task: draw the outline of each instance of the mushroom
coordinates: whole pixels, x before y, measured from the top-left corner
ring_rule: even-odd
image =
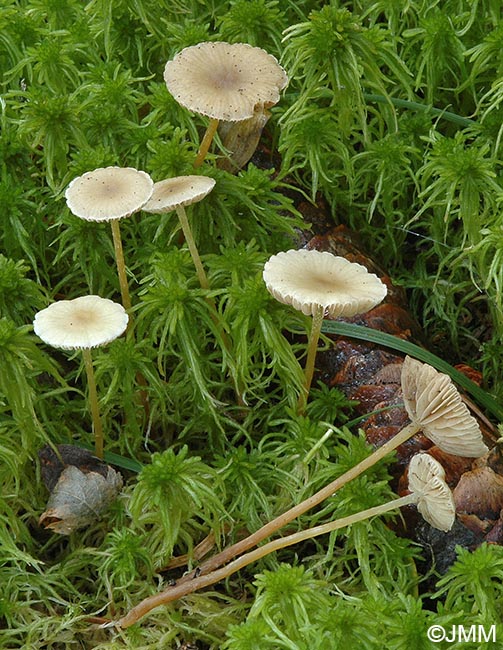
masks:
[[[423,517],[430,525],[444,532],[450,531],[455,521],[455,507],[453,495],[445,480],[445,473],[441,464],[427,453],[419,453],[412,457],[409,465],[408,478],[409,494],[403,496],[381,505],[290,535],[264,545],[252,553],[256,554],[257,558],[276,550],[325,533],[348,526],[354,523],[380,515],[407,505],[415,504]]]
[[[445,452],[465,457],[479,457],[487,453],[488,449],[484,443],[479,425],[464,403],[459,393],[449,377],[426,364],[407,356],[402,365],[401,384],[405,407],[411,422],[386,443],[378,448],[371,455],[330,484],[334,491],[360,474],[420,431]]]
[[[103,432],[99,409],[95,379],[91,354],[91,349],[95,347],[105,345],[118,337],[126,330],[129,318],[123,306],[108,299],[95,295],[88,295],[69,300],[61,300],[36,313],[33,323],[35,334],[52,347],[69,350],[81,349],[87,377],[89,392],[89,402],[94,426],[95,446],[96,455],[103,459]]]
[[[487,453],[488,449],[483,441],[479,425],[466,406],[449,376],[439,372],[429,365],[407,356],[402,366],[401,383],[404,405],[416,433],[420,430],[441,449],[445,452],[465,457],[479,457]]]
[[[412,457],[408,470],[408,481],[411,503],[416,503],[419,512],[428,523],[439,530],[446,532],[450,530],[454,524],[456,509],[453,494],[445,481],[445,472],[443,466],[428,453],[419,453]],[[404,499],[409,498],[405,495]]]
[[[399,508],[408,505],[415,504],[423,517],[430,525],[444,532],[450,531],[454,523],[456,511],[453,495],[445,480],[445,474],[444,469],[440,463],[430,455],[426,453],[417,453],[410,461],[408,472],[408,485],[410,493],[386,503],[325,524],[301,531],[271,543],[275,545],[273,550],[305,540]],[[257,551],[261,551],[270,545],[266,544]]]
[[[215,569],[207,570],[212,558],[199,567],[197,575],[192,572],[161,592],[146,598],[133,608],[124,616],[112,624],[121,628],[129,627],[154,608],[173,601],[181,597],[227,578],[239,570],[269,554],[284,548],[354,524],[372,517],[378,516],[407,505],[416,504],[419,511],[428,523],[441,531],[446,532],[452,528],[455,520],[455,508],[452,493],[446,483],[443,467],[428,454],[417,454],[411,459],[409,467],[409,494],[386,503],[366,510],[276,539],[238,557],[227,554],[227,563],[220,561]],[[220,557],[229,549],[225,549],[216,557]]]
[[[235,122],[252,118],[257,110],[269,108],[280,100],[280,92],[288,84],[288,77],[276,58],[260,48],[243,43],[217,42],[204,42],[183,49],[171,60],[167,62],[164,72],[164,79],[168,89],[177,102],[189,110],[210,117],[210,123],[202,140],[194,165],[197,169],[202,163],[221,120]]]
[[[347,317],[368,311],[383,300],[387,292],[387,287],[375,274],[369,273],[364,266],[328,252],[301,249],[282,252],[274,255],[266,262],[263,272],[263,278],[269,292],[280,302],[291,305],[296,309],[313,318],[308,342],[304,385],[300,395],[297,407],[298,413],[304,412],[314,371],[314,366],[318,342],[324,317]]]
[[[199,282],[202,289],[207,290],[211,287],[200,258],[194,237],[188,221],[185,206],[192,204],[201,200],[211,192],[215,185],[215,180],[209,177],[198,175],[189,175],[167,179],[154,184],[152,195],[142,209],[149,213],[162,214],[175,210],[177,215],[194,264]],[[222,340],[230,359],[232,359],[231,343],[223,326],[213,297],[207,295],[205,299],[210,308],[210,315],[215,325],[218,329]],[[244,406],[243,390],[240,386],[234,364],[231,361],[231,372],[238,403]]]
[[[153,189],[153,181],[147,173],[128,167],[124,168],[115,166],[110,166],[93,170],[73,179],[65,192],[65,196],[68,207],[75,216],[89,221],[110,221],[111,225],[117,268],[123,305],[129,312],[131,304],[119,225],[119,219],[129,216],[141,209],[151,196]]]
[[[179,220],[193,261],[195,266],[200,285],[204,289],[209,289],[209,283],[201,261],[195,241],[186,215],[185,206],[202,200],[215,187],[215,180],[205,176],[190,175],[167,179],[154,184],[151,198],[143,205],[142,210],[151,213],[162,214],[175,210]]]

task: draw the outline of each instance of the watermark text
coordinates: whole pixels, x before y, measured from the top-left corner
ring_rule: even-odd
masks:
[[[461,625],[454,625],[449,627],[445,627],[440,625],[431,625],[427,631],[427,636],[430,641],[434,643],[446,642],[453,643],[467,642],[478,643],[483,643],[496,642],[496,625],[492,625],[488,627],[483,625],[473,625],[469,626]]]

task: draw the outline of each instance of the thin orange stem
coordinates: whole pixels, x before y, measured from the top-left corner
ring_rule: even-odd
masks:
[[[417,502],[418,495],[413,493],[389,502],[339,519],[274,540],[234,560],[224,567],[201,576],[198,572],[191,572],[190,580],[171,586],[159,593],[147,598],[132,609],[125,616],[114,623],[117,627],[124,628],[128,627],[136,622],[147,613],[156,607],[166,604],[195,591],[225,579],[237,571],[271,553],[302,541],[316,537],[393,510]]]
[[[205,158],[218,127],[219,123],[219,120],[215,118],[210,118],[210,121],[202,140],[193,166],[197,168],[201,166]]]
[[[201,564],[196,571],[182,577],[177,583],[173,590],[166,590],[143,600],[115,624],[121,627],[129,627],[154,608],[158,606],[225,578],[228,574],[229,567],[233,567],[231,573],[249,563],[241,564],[243,557],[239,557],[281,528],[323,501],[332,495],[343,486],[361,474],[418,432],[419,425],[411,423],[365,459],[310,497],[274,519],[246,538],[230,546]],[[257,549],[258,553],[268,545]],[[270,546],[271,550],[282,547]],[[251,556],[256,559],[263,556]],[[283,541],[278,540],[272,544]]]

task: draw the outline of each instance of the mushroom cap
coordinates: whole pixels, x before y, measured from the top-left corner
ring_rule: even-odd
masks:
[[[64,349],[74,349],[91,348],[103,345],[120,336],[126,329],[128,322],[128,316],[122,305],[96,295],[88,295],[69,300],[63,300],[55,302],[35,315],[33,323],[35,333],[46,343],[54,347]]]
[[[279,64],[276,58],[260,48],[244,43],[232,44],[218,41],[200,43],[183,49],[171,60],[167,62],[164,72],[164,78],[169,91],[179,104],[190,110],[219,120],[238,121],[253,117],[255,105],[262,104],[270,107],[279,101],[281,91],[289,81],[285,71]]]
[[[402,367],[401,382],[404,404],[411,421],[420,426],[424,434],[445,452],[464,457],[479,457],[487,453],[488,449],[484,443],[479,425],[468,409],[455,386],[448,375],[439,372],[429,365],[407,356]]]
[[[149,200],[143,205],[142,210],[152,213],[165,213],[170,211],[181,205],[183,206],[192,204],[201,200],[212,190],[215,185],[216,181],[210,177],[195,175],[189,175],[171,178],[155,183],[153,187],[153,191]]]
[[[387,292],[386,285],[374,274],[369,273],[365,267],[328,252],[301,249],[282,252],[272,256],[264,265],[263,278],[269,292],[280,302],[291,305],[305,314],[314,314],[318,307],[323,307],[325,313],[333,317],[348,317],[368,311],[383,300]]]
[[[94,221],[105,221],[125,217],[139,210],[149,199],[153,190],[153,181],[146,172],[127,167],[110,166],[87,172],[71,181],[65,193],[66,201],[69,209],[74,215],[83,219]]]
[[[445,532],[451,529],[455,520],[455,505],[453,495],[445,480],[445,473],[441,464],[427,453],[420,453],[413,456],[409,464],[408,473],[408,480],[409,490],[418,496],[417,508],[425,520],[434,527]]]

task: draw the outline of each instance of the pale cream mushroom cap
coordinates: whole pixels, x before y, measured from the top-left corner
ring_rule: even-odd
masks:
[[[35,333],[47,344],[57,348],[66,349],[74,349],[91,348],[103,345],[110,342],[121,335],[126,329],[128,322],[128,316],[122,305],[96,295],[88,295],[69,300],[63,300],[55,302],[35,315],[33,323]]]
[[[153,181],[147,173],[130,167],[124,167],[111,166],[93,170],[73,179],[65,192],[65,196],[68,207],[74,215],[86,220],[97,221],[105,221],[126,217],[139,210],[149,199],[153,190]]]
[[[418,496],[417,507],[424,519],[432,526],[447,533],[452,527],[455,520],[455,505],[453,495],[445,480],[445,471],[439,462],[427,453],[419,453],[412,457],[408,470],[408,480],[409,490]]]
[[[404,404],[411,421],[420,426],[424,434],[445,452],[466,457],[479,457],[489,451],[483,441],[480,427],[462,400],[458,391],[448,375],[439,372],[429,365],[407,356],[402,367],[401,382]]]
[[[224,121],[239,121],[253,117],[255,106],[261,104],[267,107],[276,104],[280,98],[280,92],[289,82],[285,71],[279,64],[276,58],[260,48],[243,43],[230,44],[225,42],[204,42],[184,49],[165,65],[164,78],[169,91],[178,103],[191,111]]]
[[[200,201],[214,188],[216,181],[210,177],[194,175],[188,175],[167,179],[154,184],[152,195],[145,205],[141,209],[150,213],[165,213],[170,211],[181,205],[185,206]]]
[[[328,252],[301,249],[282,252],[272,256],[264,265],[263,278],[269,292],[280,302],[291,305],[305,314],[314,314],[319,306],[323,307],[325,314],[335,317],[348,317],[368,311],[383,300],[387,292],[386,286],[375,274],[369,273],[365,267]]]

